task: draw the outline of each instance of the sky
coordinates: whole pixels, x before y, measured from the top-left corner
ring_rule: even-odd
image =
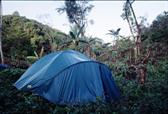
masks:
[[[120,34],[126,36],[130,35],[129,27],[127,22],[121,18],[121,17],[124,1],[120,0],[122,1],[90,1],[90,4],[94,5],[93,9],[91,11],[87,17],[89,21],[93,19],[94,24],[88,24],[86,31],[86,35],[89,36],[102,38],[105,42],[110,42],[114,39],[109,35],[107,35],[108,31],[112,29],[116,30],[121,27]],[[64,1],[2,1],[2,14],[5,15],[11,14],[15,11],[18,11],[21,16],[24,16],[30,19],[33,19],[43,23],[43,24],[47,24],[53,28],[59,29],[60,30],[66,33],[68,33],[70,28],[69,25],[68,19],[66,15],[67,14],[61,14],[61,15],[57,13],[56,8],[60,8],[64,5]],[[146,17],[148,22],[146,23],[151,24],[154,19],[160,14],[164,11],[168,11],[168,1],[134,1],[133,6],[135,13],[138,18],[138,21],[140,21],[140,16]]]

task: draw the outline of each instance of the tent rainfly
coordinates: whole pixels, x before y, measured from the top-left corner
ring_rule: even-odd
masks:
[[[86,56],[79,52],[72,50],[68,50],[64,51],[60,51],[49,54],[43,57],[32,65],[17,81],[14,85],[17,89],[25,91],[31,91],[31,92],[39,95],[52,102],[56,104],[63,105],[80,105],[92,102],[95,102],[97,98],[99,98],[106,102],[118,100],[120,97],[120,93],[114,82],[111,72],[107,66],[97,61],[92,60]]]

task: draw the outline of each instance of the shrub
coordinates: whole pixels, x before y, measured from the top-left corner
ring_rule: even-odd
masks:
[[[95,103],[93,103],[81,106],[75,107],[59,106],[51,103],[44,99],[29,92],[25,92],[19,91],[13,86],[13,84],[25,71],[25,70],[17,68],[6,69],[1,71],[0,72],[0,91],[1,89],[0,96],[1,101],[0,104],[0,113],[18,113],[22,114],[26,112],[28,114],[39,114],[43,113],[48,114],[63,114],[67,113],[72,114],[107,114],[107,113],[114,114],[133,114],[131,113],[138,114],[146,114],[150,113],[155,114],[166,114],[168,111],[168,106],[167,108],[168,102],[168,76],[167,78],[168,70],[168,61],[161,61],[155,66],[149,63],[147,66],[148,76],[147,74],[147,79],[144,85],[140,85],[134,80],[127,80],[121,75],[115,76],[114,78],[121,92],[122,96],[119,102],[107,104],[100,101],[99,100]]]

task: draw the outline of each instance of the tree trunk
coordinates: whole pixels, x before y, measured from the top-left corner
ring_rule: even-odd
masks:
[[[2,48],[2,42],[1,38],[2,36],[0,32],[0,50],[1,60],[1,64],[4,64],[4,58]]]
[[[140,53],[141,43],[141,32],[140,27],[137,21],[134,10],[133,9],[132,4],[129,2],[128,2],[130,6],[130,8],[132,12],[135,22],[137,29],[137,38],[135,42],[136,42],[136,52],[138,57],[142,54]]]
[[[4,64],[4,58],[2,48],[2,5],[0,0],[0,51],[1,59],[1,63]]]
[[[130,22],[128,18],[129,18],[127,15],[127,13],[125,13],[126,15],[126,19],[128,23],[130,31],[132,35],[134,40],[135,40],[135,36],[134,36]]]

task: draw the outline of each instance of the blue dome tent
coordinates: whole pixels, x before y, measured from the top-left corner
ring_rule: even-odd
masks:
[[[113,80],[111,72],[107,66],[99,62],[90,59],[86,56],[76,51],[72,50],[67,50],[65,51],[60,51],[49,54],[43,57],[32,65],[21,77],[14,85],[17,89],[26,91],[30,91],[39,95],[43,97],[56,104],[63,105],[78,105],[85,104],[91,102],[95,102],[97,98],[101,98],[104,101],[113,101],[119,99],[120,95],[119,91],[115,84],[114,80]]]

